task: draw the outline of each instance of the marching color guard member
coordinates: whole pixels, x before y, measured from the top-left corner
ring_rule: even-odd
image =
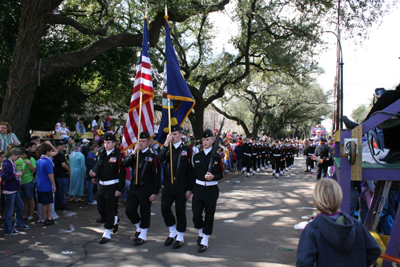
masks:
[[[254,176],[255,174],[257,169],[257,163],[259,156],[258,158],[259,153],[258,146],[256,142],[256,141],[251,140],[253,145],[252,148],[251,161],[252,159],[252,172]]]
[[[271,162],[273,171],[272,175],[275,175],[277,179],[278,177],[279,179],[281,161],[282,159],[281,149],[279,146],[279,142],[277,141],[275,141],[275,145],[271,150]]]
[[[210,129],[203,132],[202,139],[204,150],[193,156],[193,165],[195,169],[195,184],[193,190],[193,194],[191,197],[192,202],[193,220],[195,228],[199,230],[199,235],[197,241],[199,247],[198,251],[203,252],[207,250],[208,246],[209,237],[212,233],[217,201],[219,195],[218,180],[223,179],[223,167],[221,159],[219,155],[214,153],[212,145],[214,141],[214,137]],[[212,165],[211,172],[208,172],[209,164],[212,159]],[[203,221],[203,210],[205,213],[205,217]]]
[[[243,168],[242,172],[243,174],[246,170],[246,176],[249,177],[250,173],[251,163],[251,159],[252,145],[248,138],[246,138],[245,142],[243,145]]]
[[[314,168],[315,162],[312,158],[314,155],[316,149],[316,145],[314,144],[313,140],[310,139],[309,141],[309,145],[306,148],[304,152],[307,158],[307,168],[306,172],[310,172],[312,173]]]
[[[147,232],[150,225],[151,210],[150,209],[152,200],[154,201],[159,191],[160,187],[159,173],[157,169],[157,157],[150,149],[150,136],[148,132],[142,132],[139,137],[139,141],[136,145],[134,150],[123,163],[124,168],[131,167],[132,169],[132,179],[126,202],[126,215],[136,227],[136,232],[133,239],[134,243],[134,246],[139,246],[146,242],[147,238]],[[139,154],[138,171],[136,171],[138,150]],[[140,205],[140,215],[139,217],[138,208]],[[137,176],[137,184],[136,181],[136,174]]]
[[[187,199],[192,195],[193,179],[193,169],[190,158],[191,150],[188,146],[184,145],[181,140],[182,136],[182,129],[179,125],[171,126],[171,133],[167,135],[166,141],[160,151],[158,157],[160,162],[165,163],[164,174],[164,186],[161,199],[161,209],[165,224],[169,229],[169,235],[164,244],[166,246],[170,246],[176,238],[173,248],[176,249],[180,248],[184,243],[184,233],[186,230],[187,225],[186,216],[186,205]],[[170,148],[169,145],[172,140],[172,146],[173,184],[171,180]],[[172,212],[171,207],[175,201],[176,221]]]
[[[107,243],[111,238],[111,229],[115,233],[118,229],[117,227],[119,218],[116,215],[115,205],[118,201],[118,199],[125,184],[125,179],[126,173],[125,169],[122,165],[124,159],[123,154],[120,149],[116,145],[116,139],[114,134],[106,134],[104,138],[105,140],[105,149],[101,150],[98,155],[97,161],[94,168],[89,173],[90,177],[98,177],[98,194],[97,192],[98,211],[101,217],[105,219],[105,231],[99,242],[101,244]],[[97,183],[96,179],[92,179],[93,183]]]

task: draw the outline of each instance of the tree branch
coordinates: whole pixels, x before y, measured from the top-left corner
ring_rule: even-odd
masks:
[[[212,103],[211,102],[211,106],[219,113],[225,117],[231,120],[235,121],[242,126],[243,129],[247,137],[251,137],[249,136],[251,135],[247,126],[244,121],[239,118],[235,116],[232,116],[221,110]]]
[[[80,32],[84,34],[93,35],[98,35],[105,36],[107,32],[110,25],[114,23],[114,19],[111,19],[107,21],[103,28],[98,28],[94,29],[88,28],[84,26],[80,23],[74,19],[66,16],[58,15],[54,14],[50,14],[49,17],[49,23],[52,24],[59,24],[71,26]]]

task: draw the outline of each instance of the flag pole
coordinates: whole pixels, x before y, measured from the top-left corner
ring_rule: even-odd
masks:
[[[173,171],[173,162],[172,157],[173,159],[172,148],[172,140],[169,145],[170,153],[170,162],[171,178],[171,184],[175,183],[174,182]],[[171,135],[171,118],[170,103],[170,99],[168,99],[168,122],[169,132]]]
[[[175,183],[174,182],[173,171],[173,163],[172,156],[173,158],[172,149],[172,140],[169,145],[170,151],[170,160],[171,178],[171,184]],[[171,135],[171,118],[170,103],[170,99],[167,99],[168,103],[168,122],[169,132]],[[168,13],[167,4],[165,4],[165,15],[164,17],[167,21],[168,23]]]
[[[137,144],[135,145],[139,145],[140,135],[141,125],[141,121],[142,103],[142,94],[143,94],[141,90],[140,89],[140,94],[139,111],[139,116],[138,129],[138,133]],[[138,175],[139,169],[138,171],[139,165],[139,149],[137,150],[136,161],[136,175],[135,184],[138,185]]]

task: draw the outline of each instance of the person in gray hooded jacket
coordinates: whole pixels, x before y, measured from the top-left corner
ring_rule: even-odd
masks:
[[[340,185],[333,179],[326,178],[317,182],[314,189],[313,198],[314,206],[321,212],[315,217],[313,221],[307,224],[300,237],[297,252],[297,259],[296,266],[300,267],[307,266],[335,267],[348,266],[370,266],[377,260],[381,253],[379,245],[364,226],[354,218],[339,210],[343,195]]]

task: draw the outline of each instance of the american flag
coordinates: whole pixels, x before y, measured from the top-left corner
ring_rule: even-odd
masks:
[[[154,135],[154,105],[153,101],[154,97],[150,56],[149,49],[150,51],[149,40],[148,25],[148,20],[144,19],[144,27],[142,49],[137,69],[134,86],[131,99],[127,122],[125,128],[122,142],[123,152],[131,148],[137,143],[138,139],[139,110],[140,104],[140,92],[142,92],[141,128],[140,132],[147,131],[151,137]]]

